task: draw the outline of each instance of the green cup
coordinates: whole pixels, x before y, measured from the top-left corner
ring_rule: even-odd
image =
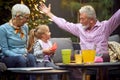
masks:
[[[62,49],[61,52],[62,56],[62,60],[64,64],[69,64],[71,59],[71,49]]]

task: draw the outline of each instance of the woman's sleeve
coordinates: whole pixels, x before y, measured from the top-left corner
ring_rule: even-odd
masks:
[[[19,56],[23,54],[17,54],[13,52],[10,50],[9,49],[7,39],[7,34],[4,28],[3,27],[5,26],[0,26],[0,45],[2,49],[3,54],[6,56]]]

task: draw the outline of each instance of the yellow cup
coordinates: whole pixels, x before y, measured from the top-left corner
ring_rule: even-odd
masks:
[[[96,55],[96,51],[91,49],[85,49],[87,50],[82,50],[82,53],[83,63],[94,63],[95,55]]]
[[[80,54],[75,54],[75,63],[80,64],[82,64],[82,55]]]
[[[61,50],[62,56],[62,60],[64,64],[69,64],[71,59],[71,49],[63,49]]]

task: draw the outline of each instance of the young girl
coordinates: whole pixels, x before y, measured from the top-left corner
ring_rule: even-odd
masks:
[[[52,47],[52,42],[49,40],[50,38],[51,33],[48,26],[46,25],[40,25],[36,28],[31,30],[29,36],[28,50],[29,52],[33,52],[36,57],[37,62],[37,66],[40,67],[52,67],[56,69],[59,68],[59,67],[54,64],[52,58],[52,57],[54,54],[55,50],[51,49]],[[57,75],[51,75],[52,80],[58,80],[57,77]]]

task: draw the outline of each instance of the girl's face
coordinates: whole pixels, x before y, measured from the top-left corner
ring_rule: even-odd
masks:
[[[51,37],[51,33],[49,29],[50,28],[47,28],[45,33],[44,33],[42,37],[46,40],[49,40]]]

